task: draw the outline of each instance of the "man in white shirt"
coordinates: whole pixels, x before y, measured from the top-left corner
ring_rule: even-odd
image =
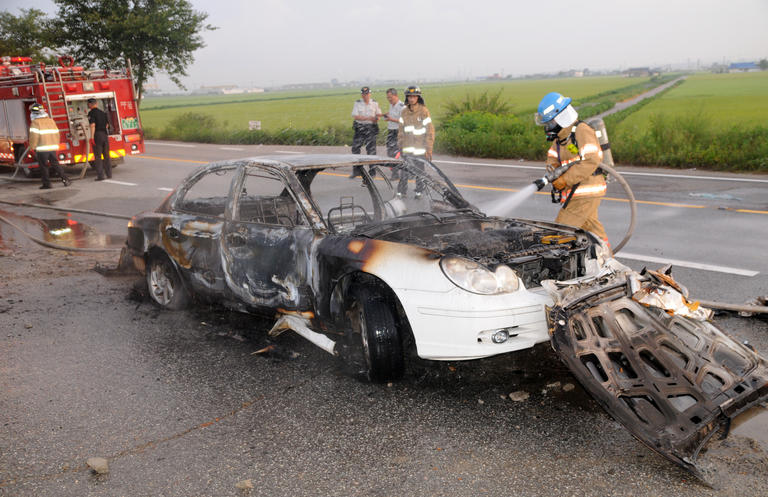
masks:
[[[375,100],[371,99],[369,86],[361,87],[361,99],[356,100],[352,111],[354,135],[352,149],[352,154],[360,154],[362,145],[365,145],[367,155],[376,155],[376,141],[379,130],[378,123],[379,118],[383,115],[379,106]]]

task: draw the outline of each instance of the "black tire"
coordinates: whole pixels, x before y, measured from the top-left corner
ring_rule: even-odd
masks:
[[[373,382],[383,382],[397,379],[402,376],[404,369],[403,345],[392,308],[385,298],[368,288],[358,287],[352,289],[348,309],[350,319],[351,329],[348,337],[345,358],[350,366]]]
[[[149,258],[146,268],[146,278],[149,296],[154,303],[163,308],[171,310],[180,310],[187,307],[190,300],[190,296],[181,278],[176,269],[165,255],[152,255]]]

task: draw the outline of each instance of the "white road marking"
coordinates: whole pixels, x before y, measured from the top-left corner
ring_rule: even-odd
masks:
[[[105,179],[104,182],[109,183],[127,186],[139,186],[135,183],[125,182],[109,179]]]
[[[729,177],[722,177],[687,175],[680,174],[636,172],[624,171],[619,166],[618,170],[621,175],[626,176],[644,176],[653,177],[674,178],[693,179],[723,181],[762,183],[768,183],[768,179],[760,179]],[[494,167],[518,169],[529,169],[544,170],[545,166],[533,166],[509,164],[457,161],[435,160],[432,162],[439,163],[490,167]]]
[[[167,191],[169,192],[174,190],[172,188],[164,187],[158,187],[157,190],[163,191]]]
[[[722,266],[705,264],[668,258],[629,253],[622,251],[615,256],[619,259],[623,258],[642,261],[664,264],[671,264],[677,266],[731,274],[750,277],[756,276],[760,272],[751,270]]]
[[[189,148],[194,148],[197,146],[193,144],[182,144],[168,143],[160,141],[146,141],[143,143],[153,145],[159,145],[172,147]]]
[[[244,150],[243,148],[233,147],[219,147],[220,150],[238,151],[242,151]]]
[[[275,152],[279,153],[292,154],[303,154],[306,152],[296,151],[292,151],[276,150]]]

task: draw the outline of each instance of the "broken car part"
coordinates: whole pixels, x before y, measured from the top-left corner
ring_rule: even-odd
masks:
[[[703,479],[703,475],[696,463],[697,456],[708,440],[721,428],[727,428],[735,416],[768,398],[768,363],[750,348],[739,343],[707,319],[712,312],[686,298],[668,274],[653,271],[642,275],[611,259],[599,276],[561,282],[548,281],[543,284],[555,301],[548,314],[553,348],[584,387],[603,408],[646,445]]]

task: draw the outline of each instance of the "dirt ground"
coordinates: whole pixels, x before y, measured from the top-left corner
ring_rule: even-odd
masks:
[[[332,358],[290,333],[272,341],[264,332],[268,322],[207,305],[176,313],[159,311],[146,300],[139,275],[104,276],[93,270],[96,265],[115,266],[117,253],[79,254],[50,250],[16,239],[0,239],[0,330],[0,419],[4,433],[0,447],[0,496],[134,495],[503,495],[768,496],[768,445],[762,425],[711,443],[701,460],[716,488],[711,488],[638,443],[591,400],[547,346],[511,357],[461,363],[414,362],[402,382],[374,386],[342,374]],[[768,325],[762,320],[723,316],[716,319],[723,327],[734,323],[758,349],[768,342]],[[94,455],[109,461],[110,473],[97,476],[84,463]]]

